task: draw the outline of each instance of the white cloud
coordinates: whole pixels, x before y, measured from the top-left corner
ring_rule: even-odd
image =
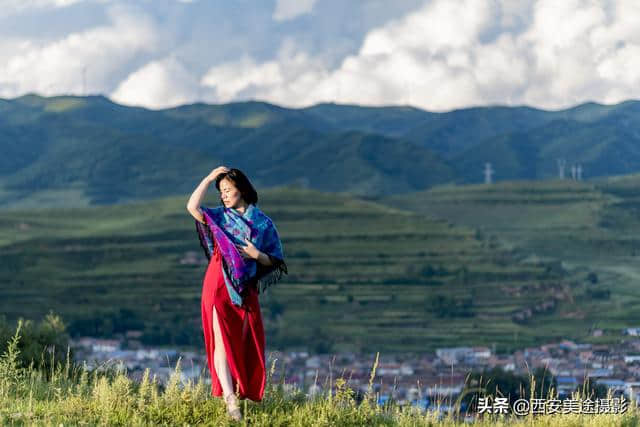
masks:
[[[0,17],[10,16],[15,14],[22,13],[34,10],[50,8],[58,8],[67,7],[77,3],[85,2],[90,0],[3,0],[0,10]],[[105,2],[109,0],[92,0],[95,1],[100,1]]]
[[[277,0],[276,6],[272,16],[275,21],[284,21],[293,19],[297,17],[311,12],[317,0]]]
[[[86,67],[88,93],[107,93],[119,102],[157,108],[199,100],[210,102],[259,99],[287,106],[305,106],[325,101],[374,105],[409,104],[431,110],[446,110],[473,105],[500,104],[526,104],[546,108],[561,108],[589,100],[611,103],[640,96],[640,25],[640,1],[613,0],[430,0],[418,7],[402,2],[404,16],[394,7],[396,18],[384,14],[387,2],[370,0],[362,7],[347,2],[278,0],[273,12],[268,4],[242,11],[223,3],[174,0],[149,12],[151,2],[115,0],[1,0],[0,19],[9,24],[0,39],[0,97],[14,97],[30,91],[43,94],[82,93],[82,69]],[[55,19],[47,33],[30,31],[49,11]],[[93,17],[83,30],[69,30],[63,19]],[[295,21],[296,17],[312,12],[320,19]],[[361,11],[362,22],[342,18]],[[59,8],[85,2],[87,7],[75,7],[60,13]],[[221,16],[222,21],[210,21],[209,16]],[[192,3],[187,7],[176,7],[176,3]],[[15,17],[3,18],[8,13],[18,13]],[[292,20],[286,26],[277,23]]]
[[[161,60],[152,61],[128,76],[111,95],[111,99],[122,104],[144,106],[150,108],[166,108],[180,105],[195,101],[201,95],[200,86],[196,78],[176,59],[172,57],[168,57]]]
[[[217,87],[219,97],[226,101],[249,96],[291,106],[304,106],[326,101],[375,105],[410,104],[432,110],[445,110],[473,105],[500,104],[526,104],[549,108],[560,108],[590,100],[612,103],[640,95],[640,27],[636,24],[640,13],[640,3],[623,0],[596,1],[578,0],[539,0],[528,2],[481,0],[434,0],[402,18],[391,21],[367,34],[358,53],[345,57],[338,68],[330,70],[312,56],[296,50],[293,44],[282,50],[277,58],[260,63],[249,58],[213,67],[202,83]]]
[[[81,94],[83,89],[83,70],[86,66],[87,92],[101,92],[111,79],[132,61],[136,60],[139,56],[157,49],[158,37],[154,24],[136,9],[118,5],[108,8],[110,24],[75,33],[70,34],[58,40],[38,42],[32,40],[16,38],[1,44],[3,65],[0,69],[0,96],[13,97],[28,92],[35,92],[45,95],[52,95],[58,93],[72,93]]]
[[[258,87],[276,87],[282,85],[285,81],[282,68],[280,63],[276,61],[270,61],[260,64],[256,64],[254,60],[246,55],[239,60],[212,67],[201,80],[203,85],[214,88],[217,99],[222,102],[226,102],[230,101],[243,91],[253,86]]]
[[[218,102],[227,102],[237,99],[263,98],[284,105],[297,104],[290,102],[291,98],[312,90],[318,82],[328,77],[328,73],[322,62],[297,49],[294,41],[287,39],[281,47],[276,58],[262,63],[258,63],[247,55],[238,60],[211,67],[204,75],[201,80],[202,85],[213,89]]]

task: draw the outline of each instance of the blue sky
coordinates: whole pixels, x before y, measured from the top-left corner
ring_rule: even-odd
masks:
[[[413,0],[399,1],[277,0],[270,1],[216,0],[0,0],[0,98],[12,98],[32,91],[46,96],[60,94],[103,94],[122,104],[161,108],[200,101],[216,104],[254,98],[293,108],[327,102],[369,105],[411,105],[434,112],[478,105],[529,105],[554,110],[590,100],[610,104],[639,97],[640,83],[640,2],[633,0]]]

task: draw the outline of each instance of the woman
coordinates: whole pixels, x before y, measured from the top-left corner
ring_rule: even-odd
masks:
[[[187,209],[196,220],[196,227],[201,245],[209,262],[204,278],[201,303],[204,336],[208,365],[212,380],[212,396],[224,396],[230,416],[238,421],[242,418],[237,398],[262,401],[266,379],[264,330],[258,299],[258,294],[280,279],[282,273],[287,273],[281,242],[274,224],[256,205],[258,198],[257,193],[245,175],[240,170],[219,166],[203,179],[188,201]],[[220,193],[223,206],[212,208],[200,205],[206,191],[212,181]]]

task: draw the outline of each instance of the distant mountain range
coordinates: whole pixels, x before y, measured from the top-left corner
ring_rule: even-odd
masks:
[[[121,106],[102,96],[68,96],[42,97],[32,94],[9,100],[0,99],[0,143],[4,150],[0,160],[0,207],[27,206],[39,203],[73,205],[107,204],[189,193],[205,175],[220,164],[245,170],[258,188],[292,184],[332,192],[348,192],[361,197],[375,197],[419,191],[440,184],[482,182],[484,162],[492,162],[495,180],[547,179],[557,175],[556,159],[566,159],[568,168],[580,162],[585,178],[625,174],[640,171],[640,101],[628,101],[612,106],[589,103],[559,111],[547,111],[526,107],[477,107],[436,114],[411,107],[369,107],[349,105],[323,104],[292,110],[263,102],[243,102],[215,105],[199,103],[161,110]]]

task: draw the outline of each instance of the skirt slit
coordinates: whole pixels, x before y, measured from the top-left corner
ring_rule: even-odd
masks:
[[[216,308],[218,323],[225,349],[227,362],[231,375],[234,393],[238,392],[240,399],[247,398],[256,401],[262,401],[266,381],[265,358],[265,340],[262,319],[256,290],[252,290],[245,298],[245,303],[243,307],[236,307],[230,300],[222,272],[220,255],[216,250],[207,268],[203,285],[201,308],[205,346],[208,367],[211,375],[211,395],[216,396],[222,396],[223,392],[215,367],[214,359],[215,343],[213,327],[213,306]]]

